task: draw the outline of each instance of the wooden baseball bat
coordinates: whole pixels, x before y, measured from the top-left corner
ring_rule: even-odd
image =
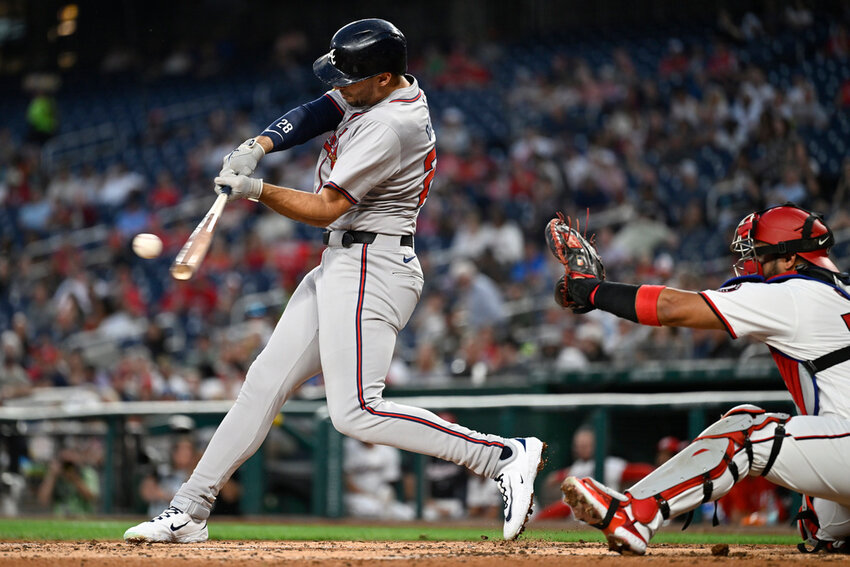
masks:
[[[226,204],[228,195],[223,191],[217,197],[212,206],[191,234],[173,262],[170,270],[172,277],[178,280],[188,280],[196,273],[210,246],[216,226]]]

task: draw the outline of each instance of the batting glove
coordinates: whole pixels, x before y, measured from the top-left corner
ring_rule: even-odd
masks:
[[[228,154],[223,159],[223,166],[220,175],[225,175],[230,172],[234,172],[238,174],[247,175],[253,174],[259,162],[265,155],[265,151],[261,145],[257,143],[255,138],[250,138],[241,144],[234,150]]]
[[[228,196],[228,202],[238,199],[246,198],[253,201],[259,200],[263,190],[263,180],[237,174],[231,173],[218,176],[214,180],[216,193],[222,193],[221,187],[228,186],[231,188],[231,192]]]

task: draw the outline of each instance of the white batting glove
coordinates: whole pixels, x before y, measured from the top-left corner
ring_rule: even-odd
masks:
[[[259,161],[265,156],[265,151],[261,145],[257,143],[255,138],[250,138],[241,144],[234,150],[228,154],[223,159],[223,166],[220,175],[225,175],[229,172],[233,172],[244,175],[251,175],[255,170]]]
[[[233,171],[229,169],[223,169],[219,174],[219,176],[228,175],[235,175],[237,174]],[[221,185],[215,184],[214,189],[214,190],[217,195],[222,193],[223,189]]]
[[[231,173],[218,176],[214,180],[216,193],[222,193],[221,187],[228,186],[232,189],[228,197],[228,202],[244,198],[254,201],[259,200],[263,190],[263,180],[237,174]]]

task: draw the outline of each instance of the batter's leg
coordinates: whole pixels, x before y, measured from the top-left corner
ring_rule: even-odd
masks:
[[[264,441],[274,419],[292,391],[320,370],[318,344],[318,323],[314,274],[321,269],[317,268],[302,281],[289,301],[268,343],[249,368],[246,379],[234,404],[219,426],[190,478],[178,491],[171,504],[199,519],[207,518],[219,490],[241,464],[251,456]]]
[[[503,532],[505,539],[514,539],[522,532],[531,510],[535,478],[542,465],[543,442],[535,438],[512,439],[481,433],[441,419],[428,410],[385,401],[382,395],[398,332],[407,322],[418,300],[422,285],[421,272],[415,267],[404,264],[401,250],[383,250],[364,245],[361,249],[332,249],[334,271],[324,273],[318,284],[321,355],[329,413],[334,426],[343,433],[365,442],[383,444],[418,453],[437,457],[463,465],[477,473],[497,480],[505,501],[505,522]]]
[[[325,254],[334,254],[330,271],[326,271],[317,283],[320,330],[321,358],[330,418],[338,431],[365,442],[383,444],[444,459],[466,466],[479,475],[496,477],[506,440],[499,436],[480,433],[444,420],[427,410],[388,402],[382,398],[387,373],[391,363],[398,332],[407,322],[418,300],[423,281],[416,271],[403,265],[402,254],[367,246],[349,248],[329,248]]]
[[[315,275],[321,268],[317,268],[305,277],[291,298],[268,343],[249,369],[244,383],[235,403],[220,424],[190,478],[180,489],[171,502],[171,507],[152,520],[128,529],[124,536],[125,540],[132,542],[155,542],[186,543],[207,540],[206,521],[219,490],[241,464],[257,450],[264,440],[275,417],[291,392],[308,378],[319,372],[318,319],[316,304]]]

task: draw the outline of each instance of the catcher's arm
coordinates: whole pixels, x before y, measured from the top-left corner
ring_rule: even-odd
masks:
[[[559,214],[548,223],[546,230],[547,242],[552,253],[565,266],[565,273],[555,286],[555,299],[562,307],[571,309],[574,313],[584,313],[597,308],[641,324],[725,330],[725,325],[699,293],[654,285],[637,285],[605,281],[605,270],[593,244]]]
[[[665,288],[659,296],[656,307],[658,319],[661,325],[679,327],[725,330],[727,329],[719,317],[709,306],[705,299],[698,292],[680,290],[672,288]]]

